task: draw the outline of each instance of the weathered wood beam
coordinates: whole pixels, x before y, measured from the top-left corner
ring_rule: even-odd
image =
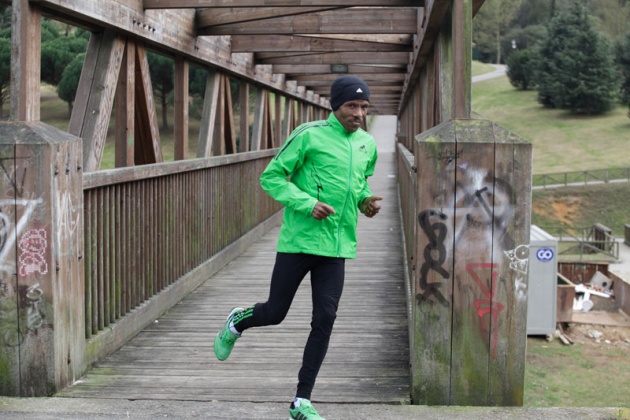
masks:
[[[214,132],[212,140],[212,156],[218,156],[236,153],[236,145],[234,131],[232,108],[231,93],[229,83],[229,77],[224,74],[219,74],[219,95],[216,113],[216,123],[214,127]]]
[[[136,164],[144,164],[159,163],[163,161],[160,140],[160,136],[151,80],[146,49],[144,45],[138,44],[136,47],[136,101],[136,110],[135,117],[136,131],[134,155]]]
[[[393,8],[389,7],[372,9],[368,8],[361,8],[339,11],[340,10],[312,13],[304,15],[281,17],[249,22],[244,22],[239,24],[197,28],[197,34],[202,35],[260,35],[283,34],[287,35],[296,34],[335,34],[341,32],[348,34],[380,34],[403,33],[415,33],[417,29],[417,8]]]
[[[146,9],[163,9],[186,8],[241,7],[293,7],[316,6],[316,7],[339,6],[339,0],[143,0],[143,7]],[[391,7],[422,7],[424,4],[424,0],[344,0],[343,7],[364,6]]]
[[[381,85],[386,84],[389,82],[400,82],[405,80],[405,74],[401,73],[389,73],[383,74],[365,73],[367,74],[359,73],[352,73],[366,82],[376,82]],[[340,76],[337,74],[319,74],[315,75],[305,75],[292,77],[292,79],[298,81],[299,84],[321,82],[330,84]]]
[[[240,118],[240,135],[239,152],[245,152],[249,151],[249,142],[250,138],[249,133],[249,83],[244,80],[240,81],[239,92]],[[281,95],[275,95],[279,98]]]
[[[337,64],[341,63],[346,64],[407,64],[409,61],[409,54],[402,52],[372,54],[364,52],[356,53],[339,53],[294,55],[295,56],[276,57],[264,58],[264,54],[261,54],[262,57],[259,62],[263,64]]]
[[[134,137],[135,93],[135,65],[136,61],[135,44],[132,40],[127,40],[125,51],[118,80],[118,84],[116,92],[115,107],[116,138],[115,141],[115,165],[117,168],[122,167],[134,166]]]
[[[282,120],[281,116],[282,106],[282,99],[280,95],[275,95],[274,104],[275,119],[274,120],[274,132],[273,143],[272,148],[280,147],[284,140],[281,136],[282,130]]]
[[[233,106],[230,85],[230,78],[226,75],[223,76],[223,102],[222,106],[224,107],[224,123],[223,121],[225,135],[224,139],[225,143],[225,150],[226,154],[232,154],[237,153],[236,139],[235,132],[234,123]]]
[[[83,139],[84,172],[95,171],[99,169],[112,111],[121,66],[125,48],[125,40],[112,31],[106,31],[101,34],[92,33],[84,63],[68,128],[68,132]]]
[[[232,24],[238,24],[246,22],[256,21],[287,16],[293,16],[316,12],[339,9],[344,7],[300,7],[284,8],[280,7],[268,8],[233,8],[221,8],[203,9],[197,10],[196,17],[196,24],[198,28],[204,28],[214,26]]]
[[[207,76],[202,113],[197,153],[197,157],[201,158],[211,156],[212,152],[214,129],[216,122],[217,110],[219,102],[220,86],[220,74],[214,70],[210,69]]]
[[[174,156],[175,160],[183,160],[188,158],[188,137],[189,125],[188,121],[189,99],[189,65],[186,59],[181,56],[177,56],[175,60],[174,83],[174,107],[175,111],[174,132],[175,133]]]
[[[144,12],[141,0],[103,0],[95,1],[73,0],[30,0],[29,3],[36,4],[42,8],[42,12],[51,13],[64,17],[66,21],[79,22],[84,26],[89,26],[95,29],[110,27],[124,34],[153,45],[162,52],[186,56],[191,60],[203,65],[217,67],[235,75],[301,100],[307,100],[298,92],[292,91],[283,78],[271,73],[271,69],[264,71],[256,67],[251,54],[232,54],[229,37],[197,37],[195,30],[195,10],[151,10]],[[315,105],[327,107],[327,101],[323,98]]]
[[[310,65],[306,64],[303,65],[299,64],[290,65],[276,64],[272,66],[275,73],[281,73],[293,76],[296,75],[319,74],[333,73],[330,65],[324,64],[314,64]],[[357,65],[348,65],[348,73],[351,74],[360,73],[364,74],[371,73],[405,73],[406,69],[406,65],[390,66],[381,65],[381,66],[373,65],[375,66],[358,64]]]
[[[403,95],[401,99],[400,110],[404,107],[411,94],[414,85],[418,79],[419,74],[427,59],[428,55],[433,48],[434,42],[438,34],[446,14],[453,1],[441,0],[429,1],[426,9],[419,9],[419,15],[418,22],[422,24],[421,28],[417,30],[418,36],[416,45],[418,46],[414,51],[413,57],[407,79],[404,84]]]
[[[402,86],[399,84],[393,84],[389,86],[383,86],[376,84],[372,83],[369,84],[370,92],[372,96],[379,94],[396,93],[400,94],[402,91]],[[330,85],[324,86],[313,87],[312,91],[316,94],[326,95],[326,96],[330,95]]]
[[[254,120],[252,128],[251,147],[251,151],[262,150],[263,136],[264,132],[265,110],[267,103],[265,99],[266,91],[258,87],[255,91],[256,100],[254,114]]]
[[[395,44],[386,43],[330,39],[331,38],[297,36],[277,35],[260,36],[248,35],[232,35],[232,52],[339,52],[356,51],[383,52],[411,52],[411,45]]]
[[[12,0],[13,23],[11,57],[11,79],[10,112],[12,120],[29,122],[34,121],[39,121],[40,117],[40,92],[39,94],[41,51],[41,11],[27,0]]]
[[[472,86],[471,85],[471,66],[472,52],[470,47],[472,44],[472,0],[454,1],[452,12],[452,37],[453,50],[452,54],[453,66],[453,83],[452,110],[453,118],[461,119],[470,117],[471,109]]]

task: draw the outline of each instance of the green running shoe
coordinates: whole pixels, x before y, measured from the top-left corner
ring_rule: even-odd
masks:
[[[312,405],[310,401],[306,399],[302,399],[298,401],[296,400],[293,404],[294,408],[290,408],[290,418],[296,420],[326,420],[319,415]]]
[[[239,313],[244,311],[244,309],[236,307],[238,308],[233,308],[227,318],[227,320],[222,329],[219,331],[214,340],[214,351],[218,360],[223,361],[229,357],[236,341],[240,336],[240,334],[234,334],[230,329],[230,324],[234,316]]]

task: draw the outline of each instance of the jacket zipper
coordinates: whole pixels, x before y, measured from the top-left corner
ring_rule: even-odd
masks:
[[[337,258],[340,258],[341,238],[342,223],[345,213],[345,209],[347,205],[351,189],[352,178],[353,164],[353,154],[351,140],[349,135],[345,136],[349,147],[349,153],[350,157],[347,189],[346,195],[340,218],[338,227],[337,244]]]

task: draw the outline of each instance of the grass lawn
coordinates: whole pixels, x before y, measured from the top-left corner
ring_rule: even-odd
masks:
[[[533,144],[534,166],[533,170],[534,174],[623,167],[630,167],[630,154],[626,151],[630,141],[630,120],[627,107],[618,106],[615,110],[600,116],[588,116],[576,115],[560,110],[547,109],[538,104],[535,91],[517,91],[511,86],[507,77],[502,77],[472,84],[473,93],[472,110],[483,118],[489,119],[522,137]]]
[[[507,76],[473,84],[473,110],[482,117],[493,121],[525,138],[533,144],[535,174],[623,167],[630,167],[630,155],[627,151],[630,139],[630,120],[627,115],[628,109],[623,106],[601,116],[579,116],[562,111],[545,109],[537,103],[535,91],[517,91],[510,85]],[[630,386],[630,346],[595,345],[587,340],[566,347],[557,340],[549,342],[539,337],[529,337],[525,375],[524,405],[534,407],[569,407],[573,406],[618,408],[617,419],[630,419],[628,390]],[[623,236],[623,225],[630,222],[630,182],[623,183],[540,190],[534,190],[532,196],[532,223],[541,226],[587,227],[599,222],[611,228],[615,236]]]
[[[612,345],[595,346],[590,344],[577,344],[566,346],[556,341],[549,342],[541,338],[529,338],[528,342],[524,402],[524,406],[541,407],[569,407],[573,406],[590,407],[630,407],[628,395],[628,386],[630,386],[630,350]],[[627,417],[620,418],[630,419],[630,411]]]

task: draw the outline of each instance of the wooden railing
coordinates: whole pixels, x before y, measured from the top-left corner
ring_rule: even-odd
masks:
[[[578,184],[601,183],[607,183],[613,181],[630,181],[630,168],[608,168],[610,169],[590,170],[543,174],[533,175],[532,180],[533,187],[545,187],[553,185],[561,185],[566,186]]]
[[[562,255],[564,259],[580,261],[587,260],[591,261],[604,259],[608,260],[611,258],[615,260],[619,260],[619,243],[613,235],[610,229],[598,223],[592,226],[571,228],[557,226],[553,227],[546,226],[541,228],[553,236],[557,238],[559,245],[559,255]]]
[[[258,178],[275,151],[268,150],[234,155],[142,166],[89,173],[84,174],[84,207],[86,338],[97,334],[210,258],[279,210],[280,206],[260,189]]]
[[[397,143],[397,175],[399,186],[400,205],[404,236],[404,250],[406,274],[406,290],[408,319],[412,320],[412,285],[415,280],[415,268],[413,258],[415,251],[414,247],[415,237],[414,231],[416,224],[415,220],[416,216],[416,191],[417,177],[414,165],[414,155],[401,143]],[[413,336],[414,332],[413,323],[409,322],[409,328],[410,348],[413,348]]]

